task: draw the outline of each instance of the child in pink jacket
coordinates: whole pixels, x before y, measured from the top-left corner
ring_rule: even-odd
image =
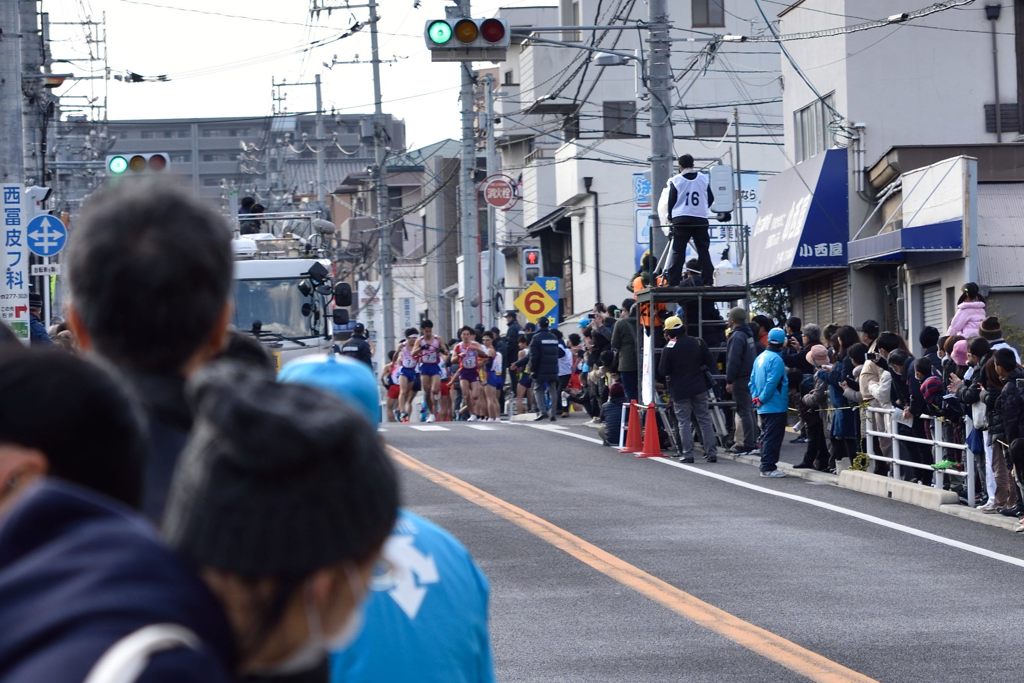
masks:
[[[963,287],[961,296],[958,301],[957,311],[952,320],[947,332],[947,336],[959,335],[968,339],[978,336],[981,324],[987,316],[985,299],[979,293],[978,284],[970,282]]]

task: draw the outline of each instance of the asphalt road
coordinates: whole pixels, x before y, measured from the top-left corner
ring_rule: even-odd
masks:
[[[597,433],[570,419],[557,425],[447,423],[432,431],[418,431],[419,425],[384,424],[384,439],[396,449],[555,525],[667,584],[853,671],[881,681],[1012,680],[1019,669],[1020,625],[1024,614],[1019,595],[1024,574],[1024,537],[928,510],[794,478],[764,480],[751,465],[731,461],[687,466],[634,458],[590,442]],[[491,630],[497,674],[502,681],[783,681],[824,677],[799,673],[769,649],[727,638],[717,620],[708,628],[638,591],[630,582],[603,573],[537,535],[409,469],[400,466],[405,504],[449,529],[466,544],[492,583]]]

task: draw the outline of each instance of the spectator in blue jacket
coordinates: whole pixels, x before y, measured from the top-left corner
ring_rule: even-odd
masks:
[[[762,428],[762,439],[760,473],[761,477],[779,478],[787,476],[777,468],[781,446],[785,433],[788,405],[788,381],[782,355],[786,337],[785,331],[777,327],[769,330],[767,350],[756,357],[749,385],[752,401],[760,417]]]

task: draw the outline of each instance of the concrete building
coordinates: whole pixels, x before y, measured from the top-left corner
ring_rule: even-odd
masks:
[[[567,43],[560,46],[528,40],[512,47],[507,61],[500,66],[497,137],[504,173],[520,180],[520,207],[502,214],[497,230],[506,248],[507,301],[511,301],[521,288],[517,245],[538,244],[542,247],[543,274],[562,277],[561,309],[565,318],[589,310],[597,300],[615,304],[631,294],[625,289],[648,242],[649,189],[649,100],[637,60],[647,48],[645,36],[632,29],[636,20],[647,19],[647,6],[637,3],[630,14],[595,0],[560,0],[557,6],[503,9],[499,13],[514,26],[629,25],[631,30],[544,32],[537,37]],[[785,167],[785,158],[779,151],[782,141],[782,114],[778,51],[773,45],[722,41],[724,35],[768,32],[763,22],[740,19],[758,15],[753,0],[731,3],[727,13],[719,1],[699,1],[671,4],[671,18],[679,40],[672,49],[677,86],[672,98],[675,154],[691,153],[702,167],[740,161],[742,169],[752,171],[748,195],[756,196],[760,179]],[[712,261],[718,262],[726,246],[735,248],[739,232],[732,226],[713,227]],[[593,60],[592,46],[631,55],[622,66],[598,66]],[[739,120],[739,142],[737,147],[735,121]]]
[[[791,167],[768,182],[751,243],[753,284],[787,284],[796,314],[810,321],[859,324],[869,317],[915,341],[924,324],[945,330],[963,282],[974,280],[993,289],[1008,315],[1018,308],[1011,288],[1020,283],[1001,256],[1020,253],[1024,240],[1007,222],[1024,198],[1020,168],[1019,64],[1024,48],[1012,3],[996,13],[976,4],[923,15],[893,15],[893,4],[882,0],[802,0],[779,12],[778,29],[793,60],[782,58],[786,152]],[[804,34],[805,40],[784,40],[791,34]],[[996,120],[996,92],[1001,99]]]
[[[58,140],[58,196],[73,209],[84,196],[104,182],[106,173],[103,162],[105,155],[164,152],[169,155],[168,171],[183,178],[198,196],[222,202],[226,209],[237,204],[237,198],[251,193],[268,208],[291,205],[316,197],[315,150],[323,149],[325,160],[325,191],[331,195],[346,177],[365,168],[374,159],[371,116],[366,114],[324,115],[326,140],[317,142],[315,135],[315,115],[232,118],[115,120],[100,124],[76,120],[61,122]],[[388,115],[386,126],[393,150],[405,150],[405,123]]]

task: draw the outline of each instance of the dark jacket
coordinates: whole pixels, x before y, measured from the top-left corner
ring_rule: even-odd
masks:
[[[8,683],[39,683],[45,681],[82,681],[100,657],[117,641],[144,626],[161,623],[177,624],[191,630],[202,643],[200,648],[176,648],[154,655],[137,682],[188,681],[219,683],[232,680],[234,638],[222,608],[200,579],[159,540],[155,530],[137,514],[97,494],[51,479],[36,488],[15,504],[0,529],[0,623],[7,624],[0,642],[0,679]]]
[[[733,330],[728,339],[727,346],[726,369],[726,383],[748,382],[750,377],[757,351],[756,343],[754,337],[753,332],[748,324],[744,324]]]
[[[178,458],[185,445],[192,422],[192,415],[185,398],[185,378],[169,375],[165,376],[139,373],[128,373],[128,380],[144,411],[148,425],[149,451],[144,472],[142,512],[154,523],[160,523]]]
[[[679,400],[689,398],[707,391],[706,369],[711,367],[712,361],[710,352],[705,344],[699,339],[685,335],[681,335],[674,340],[670,339],[662,350],[659,365],[659,373],[666,377],[673,400]]]
[[[1008,444],[1024,435],[1020,422],[1024,414],[1024,394],[1017,386],[1017,379],[1024,378],[1024,370],[1016,368],[1008,377],[994,402],[994,408],[989,414],[989,428],[993,436]]]
[[[520,327],[518,323],[514,321],[508,325],[505,337],[504,349],[502,349],[503,357],[507,366],[512,360],[518,356],[518,339],[520,335]]]
[[[372,368],[373,364],[372,352],[369,344],[365,338],[361,336],[353,335],[340,346],[339,352],[343,355],[351,357],[364,363]]]
[[[608,397],[610,399],[601,406],[601,417],[603,422],[604,438],[607,442],[614,445],[618,445],[619,434],[621,426],[622,416],[622,407],[625,403],[625,398]]]
[[[534,378],[543,381],[557,380],[558,374],[558,360],[561,353],[561,348],[556,337],[549,330],[541,329],[534,334],[529,347],[529,362]]]
[[[627,317],[617,320],[613,329],[610,346],[618,352],[618,362],[617,369],[621,372],[638,372],[637,339],[637,323],[636,306],[634,306]]]
[[[47,331],[46,327],[38,316],[31,314],[29,326],[30,336],[30,343],[33,345],[41,345],[45,346],[54,344]]]

